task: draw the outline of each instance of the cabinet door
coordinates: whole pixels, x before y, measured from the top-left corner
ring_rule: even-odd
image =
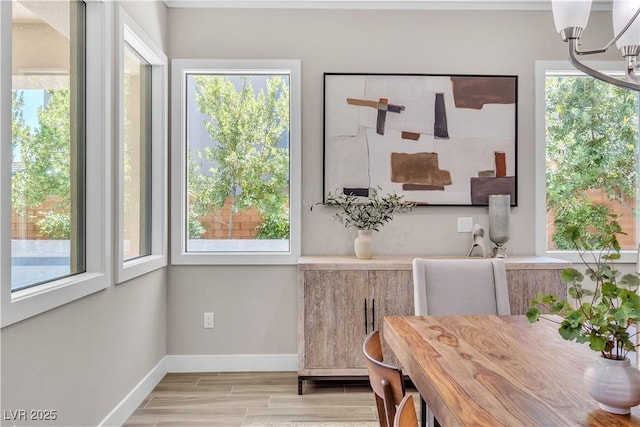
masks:
[[[378,270],[376,271],[370,271],[369,277],[370,289],[370,299],[374,308],[375,312],[369,314],[369,321],[374,323],[374,327],[382,332],[383,316],[406,315],[414,315],[413,287],[412,280],[412,271],[389,271]],[[397,360],[383,339],[383,350],[385,362],[398,366]]]
[[[305,359],[304,364],[306,369],[321,368],[361,368],[365,366],[362,351],[362,346],[365,335],[365,301],[368,297],[368,271],[306,271],[304,275],[305,284],[304,299],[304,329],[305,341],[304,345]]]
[[[529,307],[529,302],[536,297],[537,292],[545,294],[555,294],[563,298],[567,298],[567,285],[560,280],[561,270],[557,269],[533,269],[529,270],[523,269],[521,270],[507,270],[507,277],[511,314],[526,314]]]

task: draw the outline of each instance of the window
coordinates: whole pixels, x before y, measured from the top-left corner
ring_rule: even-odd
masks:
[[[596,234],[610,218],[613,213],[626,235],[618,235],[623,262],[634,262],[638,240],[637,197],[638,171],[638,122],[639,102],[638,93],[599,81],[574,69],[567,63],[538,62],[536,66],[537,149],[536,158],[537,169],[536,234],[536,248],[538,254],[578,260],[570,241],[563,233],[568,227],[578,227],[582,234]],[[621,68],[616,64],[601,63],[596,65],[601,70]]]
[[[34,5],[31,9],[14,0],[12,4],[12,50],[13,56],[12,91],[12,157],[11,199],[12,203],[11,240],[11,272],[12,292],[84,272],[84,138],[85,87],[84,66],[84,2],[66,2],[65,24],[54,24],[52,11]],[[47,58],[42,65],[34,57]]]
[[[2,174],[2,208],[0,222],[4,225],[0,235],[2,322],[3,327],[104,288],[108,285],[104,248],[108,222],[105,181],[109,158],[104,143],[109,138],[104,125],[105,85],[102,34],[104,14],[103,5],[72,0],[59,2],[54,12],[44,1],[14,2],[0,2],[0,47],[0,89],[4,95],[0,104],[1,168],[12,172]]]
[[[120,9],[119,16],[120,26],[119,95],[120,99],[118,159],[119,177],[118,186],[119,206],[118,217],[117,282],[122,282],[166,265],[167,171],[166,141],[167,107],[166,93],[167,83],[167,58],[125,11]]]
[[[151,121],[150,117],[151,109],[151,65],[135,50],[126,41],[124,45],[123,89],[123,108],[121,112],[123,116],[123,132],[121,142],[123,149],[122,165],[123,185],[123,258],[124,262],[141,257],[150,255],[150,241],[151,237],[150,228],[150,179],[153,166],[150,161],[151,151]]]
[[[172,233],[172,262],[177,264],[296,263],[300,248],[300,62],[283,60],[248,61],[174,60],[172,69],[173,107],[172,113],[173,121],[172,157],[174,174],[172,180],[173,214]]]

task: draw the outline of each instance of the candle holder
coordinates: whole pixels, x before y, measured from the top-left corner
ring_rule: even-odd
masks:
[[[488,199],[489,209],[489,238],[495,245],[492,249],[492,258],[506,258],[506,248],[504,245],[510,238],[509,230],[510,226],[510,195],[490,195]]]

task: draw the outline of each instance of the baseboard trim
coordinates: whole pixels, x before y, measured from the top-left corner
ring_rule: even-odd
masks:
[[[165,356],[133,389],[107,416],[97,427],[118,426],[122,426],[155,387],[160,382],[167,372],[167,361]]]
[[[169,355],[164,357],[134,388],[105,418],[97,427],[103,427],[122,426],[166,374],[170,372],[180,373],[195,372],[224,372],[279,371],[297,371],[297,364],[298,358],[297,354],[250,354],[246,355]]]
[[[166,355],[168,372],[217,372],[286,371],[297,371],[298,354],[242,354],[240,355]]]

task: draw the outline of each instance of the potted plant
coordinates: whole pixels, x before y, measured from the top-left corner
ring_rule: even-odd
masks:
[[[355,255],[360,259],[369,259],[373,257],[372,231],[378,231],[383,225],[392,220],[394,214],[409,212],[415,204],[403,201],[403,196],[398,195],[394,192],[383,196],[379,195],[380,187],[370,189],[368,198],[359,197],[352,194],[345,194],[337,190],[333,193],[328,193],[324,203],[317,203],[311,207],[318,205],[339,208],[332,216],[347,228],[353,228],[357,230],[358,235],[354,242]]]
[[[623,275],[610,262],[620,258],[620,246],[616,235],[623,234],[614,214],[599,236],[580,234],[577,227],[568,227],[565,237],[573,243],[586,269],[584,274],[574,268],[567,268],[561,272],[561,280],[568,284],[568,294],[574,301],[573,305],[555,295],[544,295],[540,292],[532,302],[526,316],[531,324],[539,320],[540,308],[545,308],[549,313],[560,316],[559,333],[564,339],[588,344],[591,349],[599,353],[601,357],[586,369],[584,379],[590,394],[599,402],[602,409],[615,413],[629,413],[630,408],[640,403],[640,372],[629,364],[628,352],[636,352],[635,337],[638,333],[637,326],[640,321],[640,296],[637,292],[640,284],[640,276],[636,273]],[[594,290],[582,286],[586,275],[594,283]]]

